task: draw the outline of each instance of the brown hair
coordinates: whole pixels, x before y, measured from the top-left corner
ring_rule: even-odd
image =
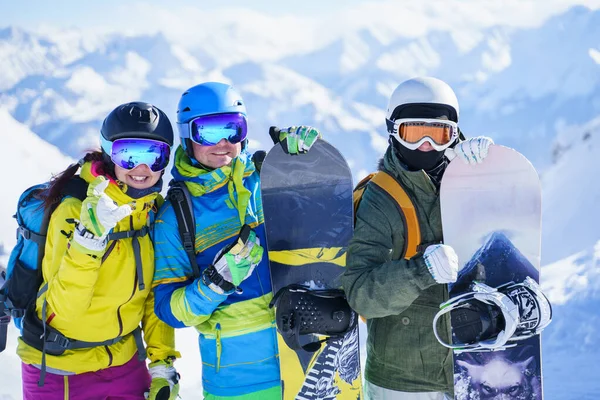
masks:
[[[52,177],[49,186],[42,195],[43,201],[43,207],[46,211],[62,200],[62,191],[69,180],[75,176],[81,165],[85,162],[93,161],[100,162],[100,168],[98,168],[98,172],[104,175],[107,175],[114,179],[114,165],[110,159],[101,151],[90,151],[77,163],[70,165],[67,169]]]

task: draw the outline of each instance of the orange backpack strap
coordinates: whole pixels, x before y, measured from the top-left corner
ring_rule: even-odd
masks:
[[[383,171],[380,171],[369,179],[391,197],[398,206],[401,215],[405,223],[406,231],[406,242],[402,258],[409,259],[418,253],[419,247],[421,243],[421,233],[416,211],[412,201],[399,182],[387,173]]]
[[[405,247],[401,258],[409,259],[416,255],[419,250],[421,242],[421,237],[420,228],[414,204],[406,192],[398,181],[384,171],[380,171],[375,173],[371,173],[357,184],[353,192],[353,198],[354,214],[355,218],[363,194],[369,182],[372,182],[380,188],[385,193],[392,198],[398,207],[406,228],[406,240]],[[366,323],[366,319],[360,315],[361,320]]]
[[[356,218],[357,213],[359,205],[363,195],[368,183],[377,173],[371,173],[360,181],[356,186],[353,191],[353,200],[354,218]]]

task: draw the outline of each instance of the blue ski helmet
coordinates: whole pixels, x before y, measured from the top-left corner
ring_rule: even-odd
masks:
[[[240,94],[231,85],[218,82],[206,82],[190,88],[183,93],[179,101],[177,108],[177,124],[182,147],[193,160],[193,155],[190,140],[190,131],[189,122],[193,119],[197,117],[214,114],[229,113],[242,113],[246,118],[247,114],[245,104]],[[242,144],[242,148],[245,148],[246,140]]]

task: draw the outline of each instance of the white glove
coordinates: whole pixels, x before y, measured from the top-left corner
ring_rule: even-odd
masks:
[[[115,227],[119,221],[128,216],[132,213],[132,208],[128,205],[119,206],[104,192],[110,183],[105,177],[99,176],[93,182],[89,184],[87,191],[87,196],[83,201],[80,216],[80,220],[86,229],[102,240],[108,235],[109,231]]]
[[[91,254],[95,256],[99,256],[103,255],[106,248],[107,242],[106,237],[102,238],[96,236],[91,232],[85,228],[83,224],[74,219],[75,227],[71,244],[75,243],[80,246],[81,250],[86,253]]]
[[[458,259],[457,255],[452,247],[444,244],[437,244],[426,247],[423,257],[429,271],[436,282],[441,284],[446,283],[451,283],[456,282],[458,273]]]
[[[464,163],[474,165],[482,162],[487,157],[489,146],[494,143],[491,138],[483,136],[470,138],[457,144],[452,148],[448,148],[445,153],[446,157],[451,160],[458,156]]]
[[[110,183],[105,177],[100,176],[88,185],[87,196],[82,202],[79,221],[74,221],[77,223],[72,240],[78,245],[83,248],[83,251],[96,256],[103,254],[107,243],[106,238],[111,229],[113,229],[120,220],[131,214],[132,208],[128,205],[119,206],[104,192]]]

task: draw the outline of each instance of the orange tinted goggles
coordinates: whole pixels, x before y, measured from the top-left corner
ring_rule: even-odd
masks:
[[[419,121],[401,122],[398,127],[398,136],[404,141],[413,144],[417,143],[427,136],[429,138],[439,145],[445,145],[451,142],[455,136],[454,135],[455,128],[448,123]]]

